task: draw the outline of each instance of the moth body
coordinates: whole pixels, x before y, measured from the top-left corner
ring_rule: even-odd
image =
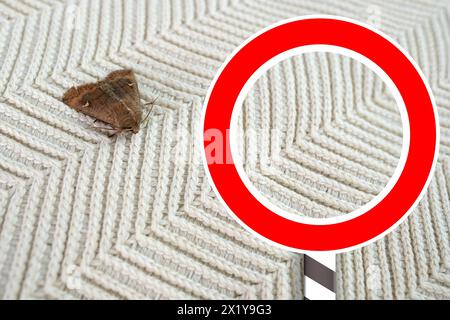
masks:
[[[103,80],[96,82],[70,88],[63,96],[63,102],[72,108],[78,111],[95,118],[110,125],[117,133],[127,131],[134,133],[138,133],[142,119],[142,109],[137,82],[134,74],[132,70],[119,70],[111,73]]]

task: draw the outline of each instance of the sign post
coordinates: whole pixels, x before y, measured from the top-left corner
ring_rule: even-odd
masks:
[[[334,253],[322,252],[311,252],[304,255],[304,294],[305,300],[336,300],[336,256]]]

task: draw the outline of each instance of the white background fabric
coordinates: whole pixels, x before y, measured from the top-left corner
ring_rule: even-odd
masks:
[[[450,82],[450,1],[354,1],[235,0],[29,1],[1,0],[0,8],[0,297],[5,298],[237,298],[302,299],[301,256],[273,248],[244,231],[221,207],[205,178],[200,156],[188,134],[198,130],[203,99],[215,73],[229,53],[246,38],[263,27],[284,18],[315,13],[340,15],[371,23],[397,40],[417,61],[428,78],[437,101],[441,124],[441,151],[436,173],[426,196],[408,220],[388,237],[361,250],[341,255],[338,260],[338,299],[371,299],[450,298],[450,201]],[[353,62],[334,56],[319,55],[292,59],[274,68],[258,83],[244,106],[243,129],[249,129],[247,118],[257,119],[252,125],[256,130],[265,121],[284,128],[286,136],[273,151],[283,156],[288,142],[296,156],[288,162],[282,157],[265,168],[256,162],[254,183],[273,200],[309,215],[342,214],[369,200],[384,186],[398,160],[401,132],[395,106],[379,80]],[[71,86],[100,79],[112,70],[131,67],[136,72],[143,101],[158,99],[150,120],[137,135],[120,135],[111,139],[93,129],[93,120],[69,108],[60,101],[65,90]],[[261,157],[267,156],[271,141],[255,141],[262,146],[256,153]],[[286,110],[297,106],[303,113],[292,122]],[[313,128],[322,144],[312,139],[308,150],[303,149]],[[336,165],[335,169],[309,162],[322,157],[325,164]],[[331,110],[338,112],[323,125],[325,117]],[[308,95],[314,108],[304,108]],[[297,92],[302,98],[297,103],[291,99]],[[326,91],[330,84],[343,91]],[[282,182],[290,177],[303,183]],[[341,83],[332,80],[334,75],[344,79]],[[325,79],[323,70],[329,70],[331,77]],[[292,84],[295,74],[301,81]]]

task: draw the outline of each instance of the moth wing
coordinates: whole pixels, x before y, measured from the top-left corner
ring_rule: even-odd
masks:
[[[100,88],[99,83],[93,83],[71,88],[64,94],[62,101],[67,105],[76,110],[113,126],[113,127],[117,127],[117,123],[114,110],[111,106],[116,101],[110,97]]]
[[[140,102],[140,96],[137,82],[133,71],[129,70],[120,70],[111,73],[107,76],[106,80],[117,98],[121,101],[121,106],[120,111],[123,116],[124,121],[123,126],[127,128],[139,126],[142,119],[142,110]]]
[[[121,78],[126,79],[132,82],[136,82],[136,80],[134,72],[130,69],[126,69],[122,70],[117,70],[112,72],[106,76],[106,80],[110,80],[113,81]]]

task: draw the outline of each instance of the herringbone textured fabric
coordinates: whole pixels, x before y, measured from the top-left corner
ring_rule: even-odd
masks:
[[[190,136],[199,130],[202,103],[210,83],[225,57],[248,36],[265,26],[284,18],[313,13],[342,15],[371,23],[397,40],[415,58],[429,80],[437,102],[441,124],[441,151],[436,173],[425,198],[407,221],[387,238],[338,259],[338,299],[450,298],[450,55],[450,1],[393,1],[195,0],[27,1],[0,0],[0,298],[255,298],[302,299],[301,256],[276,249],[243,230],[220,205],[206,179],[199,152]],[[289,210],[316,217],[343,214],[368,201],[382,189],[398,162],[402,131],[396,106],[382,82],[357,62],[332,54],[309,54],[280,63],[257,82],[244,105],[240,121],[241,132],[250,132],[241,148],[251,180],[268,198]],[[158,100],[149,121],[138,134],[110,138],[94,129],[93,119],[76,112],[60,102],[64,91],[73,85],[99,80],[112,70],[131,67],[136,72],[143,101]],[[281,139],[273,139],[270,129],[282,130]]]

